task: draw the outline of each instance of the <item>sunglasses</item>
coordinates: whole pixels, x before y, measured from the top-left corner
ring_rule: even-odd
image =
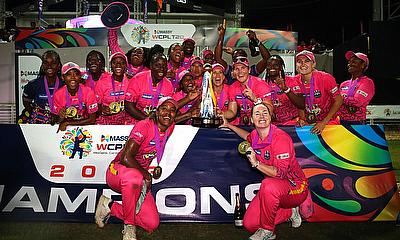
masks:
[[[245,57],[239,57],[241,56],[237,57],[234,59],[233,60],[234,63],[239,63],[237,62],[242,63],[248,63],[248,59]]]

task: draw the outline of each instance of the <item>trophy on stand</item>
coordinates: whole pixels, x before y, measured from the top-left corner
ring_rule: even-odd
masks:
[[[192,118],[192,125],[196,127],[200,127],[209,128],[217,127],[223,123],[222,119],[216,116],[215,105],[216,107],[216,99],[212,87],[211,75],[209,72],[205,72],[203,76],[202,87],[202,99],[200,107],[200,117],[196,117]]]

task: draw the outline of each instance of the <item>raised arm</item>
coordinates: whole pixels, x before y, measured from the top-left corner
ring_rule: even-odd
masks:
[[[215,57],[216,62],[219,63],[224,66],[225,70],[226,69],[228,65],[226,61],[222,58],[223,49],[223,45],[224,37],[226,29],[226,21],[224,18],[223,23],[224,24],[219,25],[218,30],[218,37],[217,44],[214,51]]]

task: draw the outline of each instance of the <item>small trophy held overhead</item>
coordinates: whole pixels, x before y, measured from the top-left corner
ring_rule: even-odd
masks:
[[[192,125],[196,127],[212,128],[217,127],[223,123],[222,119],[216,116],[215,105],[216,107],[216,99],[212,87],[211,75],[209,72],[205,72],[203,76],[202,87],[202,99],[200,107],[200,116],[192,118]]]

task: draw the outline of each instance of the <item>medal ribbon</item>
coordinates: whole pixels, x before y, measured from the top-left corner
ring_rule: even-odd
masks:
[[[152,77],[150,77],[149,80],[149,89],[150,93],[152,96],[152,107],[155,108],[157,106],[158,100],[162,87],[163,81],[164,83],[163,79],[159,82],[156,90],[156,92],[154,95],[153,92]]]
[[[306,88],[303,82],[302,81],[301,87],[303,92],[304,92],[306,99],[306,104],[308,105],[310,112],[312,112],[314,100],[314,91],[315,89],[314,78],[312,75],[310,82],[310,90],[308,95],[306,92]]]
[[[111,79],[112,87],[114,95],[114,99],[115,98],[117,102],[119,102],[119,98],[120,99],[118,94],[115,91],[115,81],[116,81],[113,75],[112,74]],[[118,93],[122,91],[123,83],[123,79],[121,82],[120,88]]]
[[[352,82],[349,86],[349,91],[348,89],[347,96],[349,97],[353,97],[355,93],[356,87],[359,82],[362,79],[360,79],[362,76],[358,77],[356,80],[352,81]]]
[[[261,140],[257,131],[255,131],[255,134],[251,134],[251,141],[252,139],[251,147],[256,150],[257,149],[262,149],[270,145],[272,141],[273,132],[275,131],[276,126],[272,124],[271,123],[270,128],[267,138],[267,142],[264,142],[258,143],[259,140]]]
[[[271,94],[272,101],[275,101],[277,98],[277,92],[279,91],[279,87],[277,87],[277,84],[273,82],[272,81],[269,85],[271,89],[272,89]]]
[[[156,149],[157,161],[158,167],[160,163],[163,155],[167,139],[167,136],[165,132],[164,138],[160,142],[160,135],[158,127],[156,123],[154,123],[154,129],[155,141]]]
[[[47,77],[45,75],[44,77],[44,81],[45,89],[48,101],[48,102],[51,112],[54,112],[54,109],[53,96],[56,90],[58,89],[59,85],[59,79],[60,78],[56,77],[56,80],[53,91],[53,94],[50,94],[50,91],[48,85]]]
[[[88,76],[87,81],[89,81],[90,88],[94,91],[95,90],[94,81],[91,73],[88,73]]]
[[[223,108],[224,101],[223,103],[224,95],[224,88],[223,88],[219,96],[219,98],[217,102],[218,107],[221,111]]]
[[[82,105],[82,88],[79,87],[78,92],[78,98],[79,110],[82,110],[83,106]],[[71,103],[70,95],[69,94],[67,86],[66,88],[66,106],[67,108],[70,107]]]

